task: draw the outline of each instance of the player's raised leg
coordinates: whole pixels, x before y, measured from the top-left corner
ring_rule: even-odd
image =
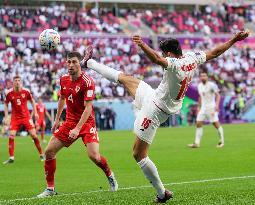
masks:
[[[149,144],[144,141],[143,141],[138,137],[136,137],[136,140],[134,144],[133,151],[133,155],[139,166],[143,172],[146,177],[153,186],[157,192],[157,196],[155,200],[156,203],[163,203],[173,197],[173,193],[167,190],[166,190],[159,176],[159,174],[157,168],[153,162],[148,156]]]
[[[58,151],[62,149],[65,145],[59,139],[55,137],[52,137],[45,151],[45,165],[44,163],[45,174],[47,185],[47,187],[41,194],[37,195],[37,197],[42,198],[52,196],[58,194],[55,192],[54,179],[56,168],[56,155]]]
[[[43,161],[44,161],[44,157],[42,148],[40,142],[36,133],[36,129],[34,128],[32,129],[31,129],[28,131],[30,135],[34,142],[35,146],[38,151],[40,155],[40,160]]]
[[[219,122],[218,120],[217,122],[213,122],[214,127],[217,129],[219,138],[219,143],[217,144],[217,148],[221,148],[224,147],[224,132],[222,127]]]
[[[14,139],[16,135],[16,131],[14,130],[10,130],[9,135],[8,139],[9,138],[8,142],[9,146],[8,145],[9,153],[9,159],[3,162],[3,164],[9,164],[14,163],[14,152],[15,144]]]
[[[111,192],[112,191],[117,191],[118,187],[118,184],[113,172],[111,170],[107,162],[107,159],[103,156],[100,154],[99,149],[99,144],[96,142],[86,143],[87,148],[87,152],[89,157],[98,167],[102,169],[106,176],[110,185]]]
[[[196,129],[195,138],[195,142],[193,144],[189,144],[188,147],[193,148],[199,148],[200,146],[201,139],[203,134],[203,126],[202,128],[203,124],[203,121],[197,121],[196,124]]]
[[[136,91],[140,82],[140,80],[133,77],[134,76],[127,75],[110,67],[97,62],[95,60],[91,59],[89,59],[87,63],[88,68],[89,68],[99,73],[104,77],[109,80],[113,82],[118,83],[118,82],[124,85],[124,86],[128,91],[130,95],[134,98],[136,93]]]

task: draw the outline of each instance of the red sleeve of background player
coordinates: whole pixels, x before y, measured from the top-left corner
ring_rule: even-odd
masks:
[[[33,97],[32,96],[31,92],[29,90],[25,90],[27,91],[27,100],[31,101]]]
[[[85,82],[85,88],[84,97],[84,101],[90,101],[94,100],[95,96],[95,85],[93,80],[91,79],[90,78],[90,83],[86,84]]]

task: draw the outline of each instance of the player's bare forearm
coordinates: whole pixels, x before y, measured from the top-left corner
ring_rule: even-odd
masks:
[[[152,62],[159,65],[163,67],[167,67],[168,63],[166,59],[159,55],[155,50],[151,48],[144,42],[143,41],[140,36],[134,36],[133,38],[133,42],[135,42],[144,52]]]
[[[86,106],[80,119],[76,126],[77,129],[80,130],[86,122],[91,114],[92,112],[92,108],[93,110],[92,105],[92,101],[88,101],[85,103],[85,107]]]
[[[248,37],[249,35],[249,31],[240,31],[231,38],[231,39],[224,43],[218,46],[212,50],[207,52],[206,53],[206,61],[216,58],[222,54],[235,44],[236,42],[241,41]]]
[[[65,98],[66,97],[62,96],[59,98],[57,112],[55,119],[55,121],[59,121],[61,115],[63,111],[65,104]]]
[[[202,109],[201,108],[201,97],[199,97],[198,102],[198,110]]]
[[[218,46],[211,51],[206,53],[206,61],[216,58],[222,54],[236,43],[235,42],[233,39],[230,39],[230,40]]]
[[[52,121],[51,115],[50,115],[48,111],[45,112],[47,113],[45,113],[49,120]]]
[[[30,101],[33,109],[32,113],[33,113],[35,117],[37,114],[36,104],[33,98],[32,97],[31,101]]]
[[[217,93],[216,96],[216,109],[218,109],[220,104],[220,101],[221,97],[219,93]]]
[[[8,106],[5,102],[4,104],[4,117],[7,118],[8,116]]]

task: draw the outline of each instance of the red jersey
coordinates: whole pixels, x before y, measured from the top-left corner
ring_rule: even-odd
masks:
[[[36,105],[36,109],[40,120],[44,120],[45,118],[46,109],[45,105],[41,103],[37,103]]]
[[[73,81],[72,82],[70,75],[67,74],[62,76],[60,80],[60,85],[61,87],[60,94],[66,97],[66,121],[70,122],[74,122],[78,123],[85,108],[84,104],[86,100],[87,101],[90,101],[94,99],[94,95],[95,87],[93,79],[90,77],[84,72],[83,71],[81,75],[77,80]],[[86,123],[94,122],[94,110],[92,110],[92,112],[88,119]]]
[[[25,88],[23,88],[19,91],[14,91],[14,89],[12,87],[11,89],[7,91],[5,102],[5,104],[9,105],[8,104],[10,101],[11,103],[11,120],[22,119],[27,118],[25,119],[30,118],[30,113],[28,109],[27,103],[28,99],[30,101],[32,100],[32,96],[29,90]]]

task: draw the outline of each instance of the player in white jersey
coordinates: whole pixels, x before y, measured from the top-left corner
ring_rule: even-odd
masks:
[[[196,129],[195,142],[192,144],[187,145],[191,148],[196,148],[200,147],[200,143],[203,133],[203,128],[202,128],[204,121],[208,121],[213,124],[216,129],[217,129],[219,137],[219,142],[217,146],[218,148],[222,148],[224,145],[224,136],[223,129],[220,124],[219,121],[218,115],[219,111],[220,97],[219,90],[216,84],[208,80],[208,75],[206,70],[202,70],[200,73],[200,79],[201,81],[198,86],[199,97],[198,106],[198,113],[196,121]]]
[[[109,80],[117,83],[121,83],[127,89],[129,93],[134,99],[135,106],[140,110],[134,124],[134,132],[136,137],[133,149],[133,156],[146,177],[157,191],[156,203],[164,203],[168,200],[173,197],[172,192],[165,189],[160,179],[157,169],[155,165],[148,156],[149,147],[153,140],[157,129],[169,116],[169,115],[177,112],[181,109],[182,103],[185,93],[192,78],[199,65],[207,61],[217,57],[227,50],[238,41],[240,41],[248,37],[249,33],[248,31],[240,31],[228,41],[207,52],[200,51],[196,52],[190,52],[183,55],[180,43],[175,39],[171,38],[161,42],[160,47],[163,57],[158,54],[158,52],[149,47],[146,43],[143,42],[140,36],[134,36],[133,41],[142,49],[152,62],[163,67],[164,69],[163,79],[156,91],[143,81],[133,77],[90,59],[85,61],[85,66],[99,73]]]

